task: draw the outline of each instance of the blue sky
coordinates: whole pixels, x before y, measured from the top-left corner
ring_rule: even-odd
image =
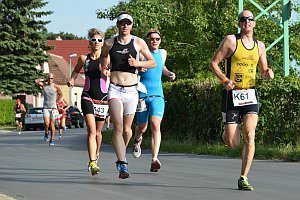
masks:
[[[43,20],[49,20],[51,21],[46,27],[49,31],[55,33],[64,32],[71,33],[78,36],[86,37],[89,29],[94,27],[99,29],[104,32],[105,32],[107,28],[115,24],[115,22],[113,21],[98,19],[96,16],[96,9],[103,9],[111,7],[114,5],[117,5],[120,0],[81,0],[77,1],[71,0],[43,0],[49,3],[41,9],[44,11],[53,11],[54,13],[43,18]]]

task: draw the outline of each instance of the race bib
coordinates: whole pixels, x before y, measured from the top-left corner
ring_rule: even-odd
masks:
[[[21,118],[21,113],[18,113],[14,116],[17,118]]]
[[[257,99],[255,93],[255,89],[250,89],[246,90],[233,90],[232,92],[233,102],[234,106],[243,106],[257,104]]]
[[[94,113],[95,117],[105,118],[107,114],[109,107],[108,105],[98,104],[93,104],[94,109]]]

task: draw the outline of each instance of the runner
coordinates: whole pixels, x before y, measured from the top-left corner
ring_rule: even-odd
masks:
[[[60,86],[54,83],[54,77],[53,73],[49,73],[47,76],[47,80],[43,81],[42,79],[38,79],[35,81],[37,85],[43,88],[44,96],[43,112],[44,120],[44,131],[45,129],[44,141],[47,142],[49,141],[48,132],[50,127],[51,135],[51,136],[49,144],[50,146],[54,146],[55,144],[55,120],[58,116],[58,112],[57,108],[56,103],[60,101],[63,95]]]
[[[20,136],[22,129],[23,125],[22,120],[22,113],[25,113],[26,111],[26,110],[23,104],[22,104],[20,99],[17,99],[16,102],[16,104],[14,108],[15,116],[15,122],[17,126],[17,130],[19,131],[18,133]]]
[[[106,40],[103,47],[101,55],[102,59],[101,62],[104,75],[108,75],[109,71],[110,70],[106,69],[108,56],[110,56],[111,62],[111,81],[108,93],[110,112],[113,122],[114,131],[113,132],[113,145],[116,152],[117,160],[116,164],[119,171],[119,178],[125,179],[129,177],[126,155],[126,147],[132,135],[132,131],[131,127],[138,102],[138,94],[137,90],[138,80],[138,67],[155,67],[156,65],[154,60],[144,40],[130,34],[133,26],[133,18],[127,12],[121,12],[117,19],[118,36]],[[139,61],[139,54],[142,54],[146,59],[146,61]]]
[[[141,77],[141,82],[146,86],[147,94],[139,91],[139,100],[137,116],[137,126],[135,132],[135,139],[133,152],[133,156],[137,158],[141,156],[141,151],[142,135],[146,132],[149,119],[150,121],[150,126],[152,134],[151,144],[152,154],[152,161],[150,169],[151,172],[157,172],[161,167],[161,163],[158,159],[158,155],[161,141],[161,132],[160,127],[164,112],[165,103],[164,99],[162,83],[161,79],[162,75],[169,77],[171,81],[175,80],[175,73],[168,70],[165,64],[167,53],[166,49],[159,49],[161,42],[161,34],[156,30],[151,30],[146,34],[147,39],[147,43],[150,50],[156,62],[157,66],[156,68],[148,69],[142,69],[139,74]]]
[[[104,37],[104,33],[95,28],[93,28],[88,31],[90,54],[86,55],[81,55],[78,59],[78,61],[71,75],[71,79],[68,83],[69,88],[70,87],[74,86],[74,83],[81,69],[83,68],[85,73],[85,83],[81,98],[81,106],[84,116],[87,127],[87,142],[88,148],[89,160],[88,168],[92,175],[97,175],[100,171],[98,164],[101,143],[102,141],[102,129],[108,109],[107,95],[103,91],[101,87],[101,81],[100,58],[101,50],[103,45]]]
[[[64,130],[66,129],[66,123],[65,125],[66,121],[66,116],[67,116],[66,112],[70,106],[68,102],[64,99],[61,100],[57,102],[57,106],[59,114],[59,118],[58,116],[57,120],[59,132],[59,137],[57,138],[62,139],[63,131]]]
[[[257,63],[259,66],[262,77],[274,79],[274,72],[267,66],[266,52],[264,43],[253,38],[253,30],[256,24],[253,13],[248,10],[244,10],[239,16],[238,20],[238,24],[241,29],[241,33],[234,35],[227,35],[212,59],[210,66],[214,73],[221,81],[224,86],[224,90],[222,92],[222,113],[225,126],[225,130],[223,135],[223,139],[226,145],[231,148],[235,148],[239,146],[240,142],[240,134],[239,123],[243,122],[243,140],[244,142],[242,154],[242,162],[241,175],[238,181],[238,190],[248,190],[252,191],[254,188],[250,184],[247,177],[253,160],[255,149],[255,131],[258,120],[259,107],[257,91],[255,87],[255,82]],[[221,71],[218,65],[224,58],[226,62],[226,75]]]

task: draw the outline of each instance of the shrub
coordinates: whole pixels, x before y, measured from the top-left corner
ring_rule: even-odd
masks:
[[[162,123],[162,132],[167,136],[173,137],[180,141],[188,139],[197,143],[215,143],[222,132],[223,128],[221,113],[221,91],[223,86],[216,79],[209,78],[203,81],[192,79],[164,83],[164,92],[166,103],[166,107],[164,119]],[[263,144],[290,144],[294,145],[299,143],[300,135],[300,82],[298,77],[293,76],[285,77],[276,76],[274,80],[270,81],[264,80],[258,80],[257,87],[259,95],[259,101],[261,105],[258,125],[256,131],[256,142]]]
[[[3,99],[5,100],[0,100],[0,124],[1,126],[6,125],[13,125],[15,120],[15,115],[14,110],[13,110],[16,103],[15,100],[11,100]]]

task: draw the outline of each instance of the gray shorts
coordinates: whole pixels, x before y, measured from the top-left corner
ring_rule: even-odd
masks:
[[[45,108],[43,110],[43,116],[46,117],[50,118],[51,119],[57,119],[59,115],[59,113],[57,109],[51,108],[53,109],[49,108],[51,109]]]
[[[123,115],[128,115],[135,114],[138,102],[138,94],[137,87],[135,86],[125,87],[117,86],[113,84],[110,84],[109,90],[108,93],[108,100],[115,99],[119,99],[122,101],[123,105]]]

